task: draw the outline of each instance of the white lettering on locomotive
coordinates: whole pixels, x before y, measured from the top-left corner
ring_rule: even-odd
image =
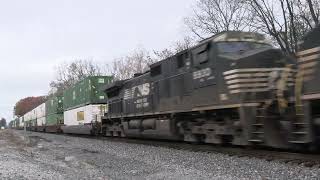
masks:
[[[135,98],[140,97],[146,96],[150,94],[150,85],[149,83],[145,83],[137,86],[134,86],[128,89],[125,89],[124,96],[124,100],[127,100]]]
[[[147,98],[140,98],[142,99],[137,99],[134,103],[136,104],[136,108],[140,109],[138,108],[144,108],[149,106],[149,103]]]
[[[193,79],[196,80],[194,79],[199,79],[210,76],[212,73],[212,72],[211,68],[204,68],[206,69],[202,69],[198,71],[193,72]]]

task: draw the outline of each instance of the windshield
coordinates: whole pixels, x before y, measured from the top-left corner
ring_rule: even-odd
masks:
[[[245,51],[251,50],[258,49],[266,47],[271,47],[270,45],[261,43],[251,42],[221,42],[219,43],[218,44],[218,49],[220,53],[227,53],[236,54],[241,53]]]

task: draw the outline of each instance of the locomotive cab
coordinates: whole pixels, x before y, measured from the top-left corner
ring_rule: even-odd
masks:
[[[199,73],[200,78],[197,83],[207,85],[197,91],[194,103],[197,110],[205,110],[211,106],[198,107],[202,105],[201,98],[208,104],[208,102],[215,103],[211,108],[218,108],[213,114],[219,114],[217,119],[223,119],[223,124],[228,124],[228,119],[232,119],[231,134],[226,130],[228,125],[220,126],[223,130],[221,137],[230,137],[226,139],[232,139],[232,144],[243,145],[249,143],[271,146],[279,148],[284,148],[288,147],[288,137],[283,135],[289,129],[287,120],[282,121],[281,115],[281,111],[287,107],[287,96],[293,88],[294,82],[294,72],[291,68],[294,62],[291,58],[287,57],[278,49],[273,48],[265,39],[262,35],[254,33],[240,32],[224,32],[202,42],[211,48],[209,55],[209,63],[205,66],[201,64],[202,66],[207,68],[211,66],[210,72],[214,74],[208,78],[204,77],[207,73]],[[208,87],[208,82],[210,78],[216,80],[212,83],[212,88]],[[196,73],[199,66],[194,63]],[[217,142],[216,138],[207,141]],[[230,117],[226,114],[235,114]],[[209,90],[208,94],[205,90]]]
[[[235,32],[230,32],[222,35],[226,37],[223,39],[219,36],[212,40],[216,47],[216,61],[219,61],[219,69],[222,76],[220,85],[224,85],[224,87],[220,89],[219,94],[220,104],[235,102],[239,103],[264,102],[276,95],[276,89],[288,90],[289,86],[293,86],[293,76],[292,71],[288,64],[292,64],[294,62],[289,58],[284,56],[280,50],[273,47],[266,41],[262,35],[253,33]],[[279,80],[284,80],[286,87],[280,87]]]

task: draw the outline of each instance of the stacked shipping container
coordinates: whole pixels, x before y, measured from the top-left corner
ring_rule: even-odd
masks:
[[[88,134],[92,133],[92,129],[95,124],[101,122],[101,117],[103,113],[107,111],[107,98],[105,94],[100,90],[104,85],[109,83],[113,80],[111,76],[92,76],[94,77],[89,77],[79,82],[72,87],[64,91],[64,122],[65,126],[62,128],[64,132],[69,133],[73,133]]]
[[[64,91],[63,96],[55,96],[49,97],[47,101],[29,112],[14,122],[14,127],[17,123],[20,128],[23,128],[25,124],[28,130],[39,131],[56,132],[62,129],[67,133],[69,132],[74,133],[84,132],[86,134],[92,132],[92,127],[101,121],[101,117],[107,112],[107,98],[104,92],[100,89],[107,84],[112,82],[113,76],[92,76],[84,79],[68,89]]]
[[[50,97],[46,102],[46,131],[49,132],[55,132],[60,131],[60,127],[63,123],[63,97],[61,96],[52,96],[54,97]]]
[[[24,122],[25,123],[27,128],[31,130],[44,131],[46,123],[46,120],[45,103],[42,103],[42,104],[38,106],[34,109],[27,113],[23,116]]]
[[[65,111],[91,104],[105,104],[107,99],[106,95],[100,89],[106,84],[111,82],[112,80],[112,76],[93,76],[85,79],[79,82],[72,87],[64,91],[64,103],[63,103]]]
[[[18,125],[19,129],[23,129],[24,127],[24,119],[25,118],[22,117],[18,118]]]
[[[37,131],[45,131],[46,121],[46,111],[45,113],[46,109],[46,105],[47,104],[43,103],[42,104],[35,108],[34,111],[34,115],[37,125]]]
[[[23,117],[25,121],[27,130],[31,130],[32,116],[31,115],[32,111],[31,111],[27,113],[23,116]]]

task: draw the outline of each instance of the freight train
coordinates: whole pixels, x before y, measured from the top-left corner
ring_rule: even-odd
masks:
[[[115,81],[103,79],[98,89],[92,90],[91,80],[84,80],[86,85],[82,86],[77,85],[71,90],[67,90],[60,100],[70,102],[76,99],[75,104],[69,106],[64,102],[59,112],[60,116],[52,123],[54,131],[60,131],[66,133],[95,134],[110,136],[163,139],[168,140],[177,140],[189,142],[200,142],[216,144],[228,144],[246,146],[263,146],[277,148],[294,149],[302,147],[306,149],[317,144],[319,140],[320,116],[318,108],[320,100],[320,88],[315,81],[320,78],[318,63],[320,55],[320,26],[308,34],[300,45],[300,50],[295,57],[284,55],[280,50],[275,48],[267,41],[263,35],[256,33],[230,31],[219,33],[201,42],[197,45],[151,65],[149,71],[141,74],[136,74],[130,79]],[[48,125],[38,122],[41,117],[37,117],[35,123],[31,123],[30,130],[40,130],[47,131]],[[91,102],[96,103],[93,109],[86,111]],[[95,100],[86,102],[87,97],[94,97]],[[17,128],[18,119],[14,124]]]

